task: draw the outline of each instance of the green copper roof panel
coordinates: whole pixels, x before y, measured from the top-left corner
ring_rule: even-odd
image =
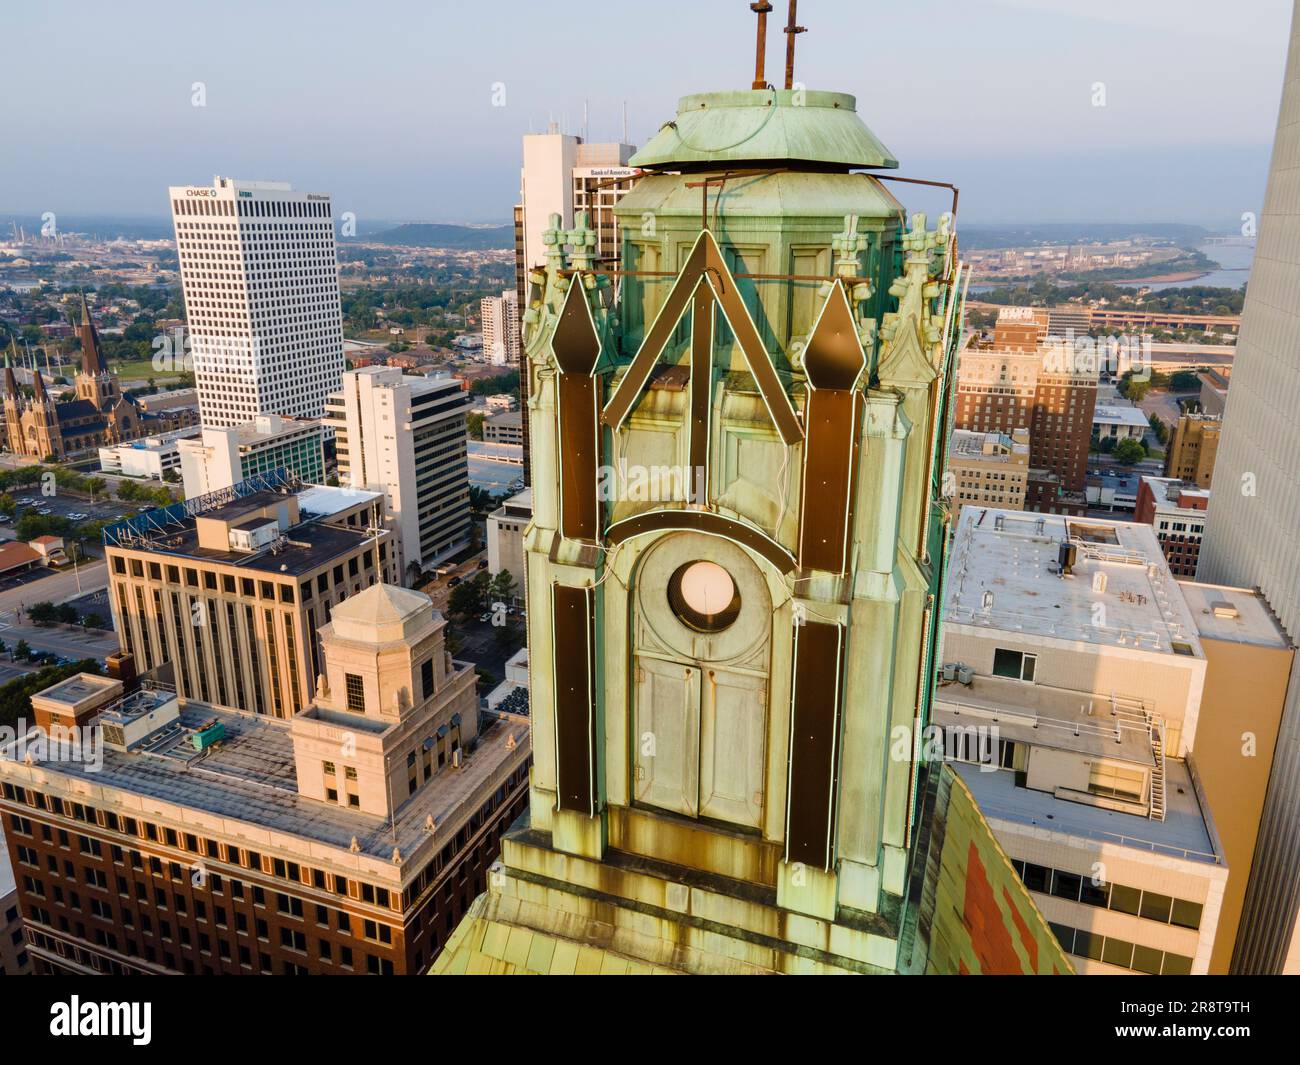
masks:
[[[655,168],[724,163],[806,162],[856,168],[896,168],[899,163],[858,117],[854,96],[831,92],[765,89],[699,94],[680,99],[676,120],[667,124],[629,161],[633,166]]]

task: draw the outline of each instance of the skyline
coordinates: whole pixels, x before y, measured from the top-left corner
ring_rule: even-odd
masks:
[[[0,124],[22,149],[0,168],[0,212],[164,218],[168,185],[208,183],[216,173],[330,193],[338,209],[368,220],[505,223],[517,198],[521,135],[545,130],[549,121],[578,134],[587,100],[590,140],[617,139],[626,98],[631,142],[642,145],[690,91],[747,87],[752,59],[752,18],[743,5],[661,4],[662,17],[644,23],[632,9],[602,12],[604,31],[584,53],[575,35],[529,4],[510,8],[511,32],[486,37],[474,11],[442,5],[433,10],[393,0],[359,22],[336,3],[267,11],[233,3],[228,21],[208,24],[169,51],[167,8],[147,4],[131,21],[112,10],[73,2],[9,13],[13,81],[41,87],[36,96],[13,94],[0,103]],[[1181,221],[1227,229],[1261,204],[1286,39],[1287,5],[1279,0],[1250,0],[1248,17],[1223,23],[1208,0],[1185,5],[1159,0],[1136,9],[1104,0],[1079,16],[1057,0],[999,0],[968,11],[928,0],[898,10],[813,0],[802,7],[796,79],[857,96],[859,115],[899,157],[901,173],[956,182],[968,224]],[[595,48],[595,41],[628,41],[633,20],[653,74],[631,86],[623,84],[626,48]],[[713,42],[714,67],[702,78],[696,48],[680,47],[686,34]],[[890,45],[863,43],[851,28],[870,18]],[[779,62],[783,37],[769,33],[769,78]],[[86,182],[85,160],[112,179]],[[66,64],[73,76],[50,80],[52,65]],[[1021,75],[987,79],[990,66]],[[1105,106],[1095,106],[1097,83],[1105,83]],[[132,52],[148,57],[143,64],[122,63]],[[1232,53],[1252,50],[1248,64]]]

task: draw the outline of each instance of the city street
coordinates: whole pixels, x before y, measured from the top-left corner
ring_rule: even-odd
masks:
[[[0,582],[0,636],[12,651],[20,639],[33,648],[70,658],[94,657],[100,659],[118,649],[117,637],[110,632],[59,625],[40,627],[19,619],[18,611],[38,602],[48,601],[57,605],[105,589],[108,585],[106,564],[101,560],[78,566],[78,573],[71,570],[36,576],[42,571],[32,571]],[[111,616],[106,600],[102,606],[96,604],[94,609],[104,617],[106,624],[111,624]]]

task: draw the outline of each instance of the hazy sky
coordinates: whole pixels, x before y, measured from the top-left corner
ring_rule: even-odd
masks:
[[[519,136],[555,120],[580,133],[584,99],[589,101],[591,139],[616,139],[626,100],[632,142],[643,144],[687,92],[747,87],[752,77],[753,20],[746,0],[601,0],[593,4],[371,0],[361,3],[222,0],[214,4],[54,1],[6,5],[0,21],[6,54],[0,104],[0,212],[162,215],[168,184],[209,183],[214,174],[291,182],[298,188],[332,192],[336,209],[367,218],[442,221],[506,221],[518,193]],[[855,93],[860,115],[901,161],[900,174],[957,181],[965,222],[1171,220],[1230,226],[1244,211],[1259,210],[1280,95],[1291,4],[1283,0],[802,0],[797,77],[809,86]],[[781,77],[784,35],[770,31],[768,78]],[[191,106],[194,82],[205,83],[206,107]],[[493,107],[493,85],[503,83],[506,107]],[[1105,83],[1105,106],[1094,106],[1094,83]],[[776,0],[772,21],[783,24],[785,4]]]

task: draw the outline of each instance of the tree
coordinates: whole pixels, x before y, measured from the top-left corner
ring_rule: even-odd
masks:
[[[1127,466],[1131,466],[1145,458],[1147,454],[1145,446],[1139,441],[1131,438],[1120,441],[1115,445],[1113,456],[1118,463]]]
[[[490,588],[490,594],[493,601],[498,601],[510,604],[517,591],[516,581],[510,570],[503,568],[491,579]]]
[[[0,492],[0,513],[8,514],[12,515],[16,508],[16,503],[12,495],[7,492]]]
[[[481,610],[481,598],[471,582],[464,582],[453,589],[449,597],[448,606],[452,613],[462,616],[467,616],[477,613]]]
[[[493,508],[495,504],[495,497],[487,490],[479,486],[471,485],[469,492],[469,501],[471,509],[476,515],[483,515]]]
[[[104,479],[97,477],[90,477],[85,480],[84,489],[89,495],[92,504],[95,500],[96,495],[104,493],[108,487],[107,483]]]
[[[472,412],[467,415],[467,425],[469,437],[472,439],[481,441],[483,438],[483,428],[486,417],[483,413],[476,412]]]
[[[23,638],[21,638],[14,651],[14,659],[30,659],[32,656],[32,651],[30,647]]]
[[[56,607],[50,601],[42,601],[32,604],[27,611],[28,617],[32,624],[43,627],[51,625],[59,620]]]
[[[85,615],[82,619],[82,624],[84,628],[90,628],[103,629],[106,627],[102,616],[94,611]]]

